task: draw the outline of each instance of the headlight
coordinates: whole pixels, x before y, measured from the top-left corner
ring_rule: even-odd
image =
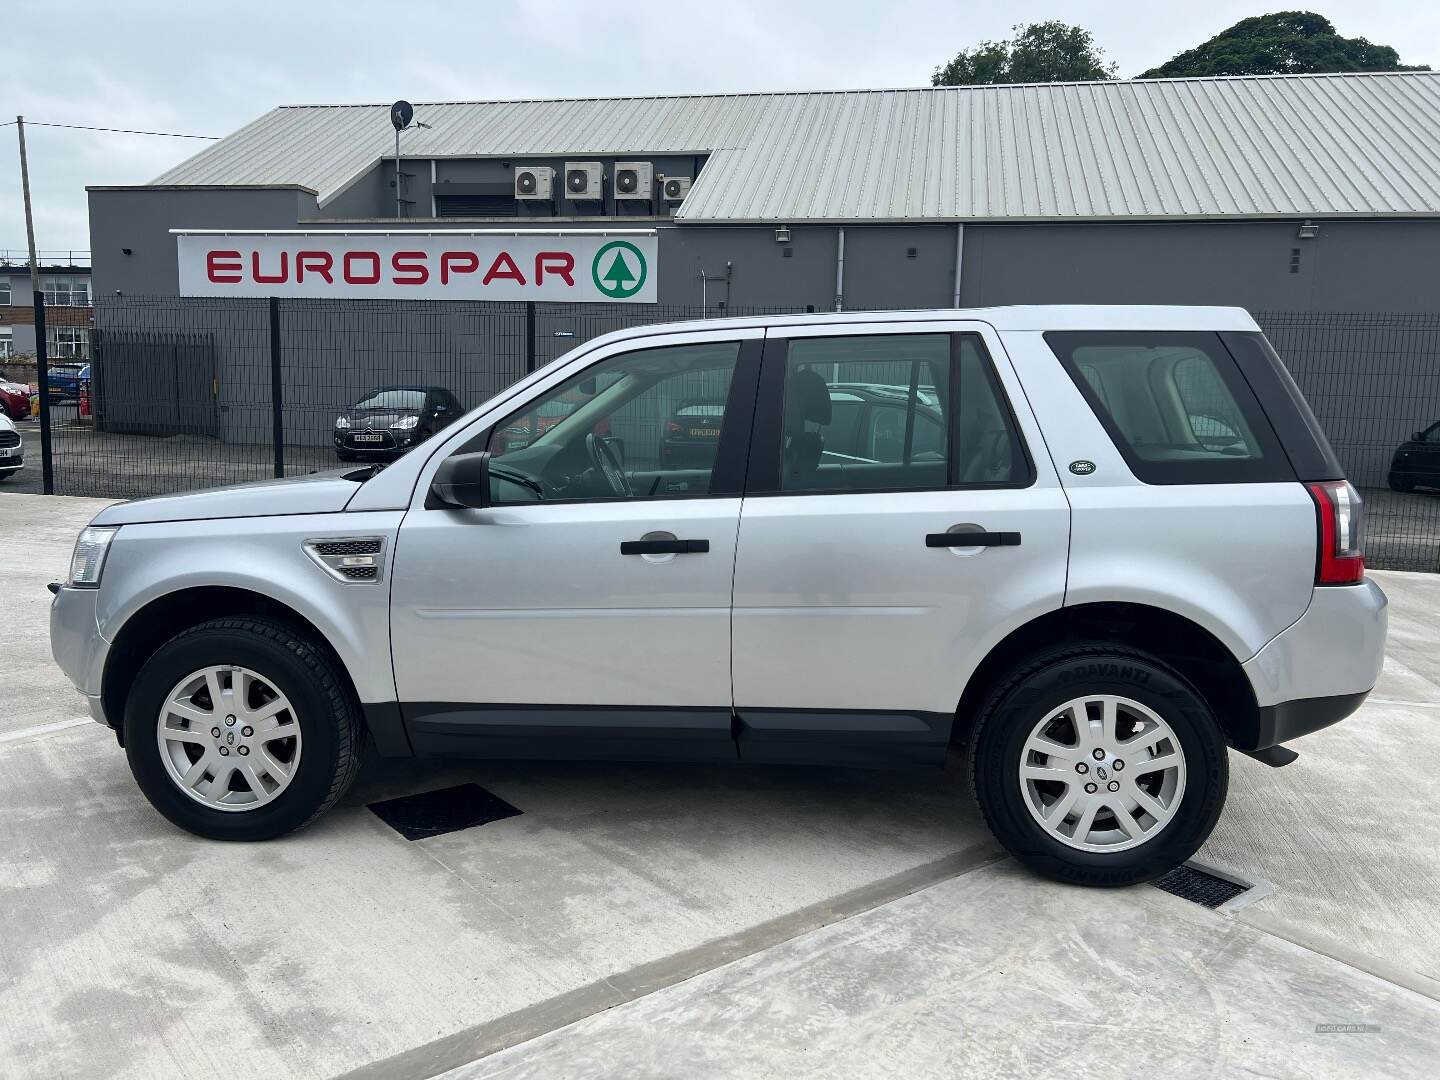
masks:
[[[337,418],[334,425],[336,429],[348,429],[351,425],[347,417],[342,415]]]
[[[72,587],[82,587],[95,588],[99,586],[109,546],[118,528],[106,528],[86,527],[79,535],[73,552],[68,585]]]
[[[419,418],[415,415],[411,415],[402,418],[394,422],[391,426],[392,429],[409,431],[413,430],[417,427]]]

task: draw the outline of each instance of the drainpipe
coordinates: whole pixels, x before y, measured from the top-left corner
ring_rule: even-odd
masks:
[[[962,274],[965,227],[963,223],[957,223],[954,262],[954,278],[953,307],[957,308],[961,307]]]
[[[838,228],[837,235],[837,258],[835,282],[834,311],[839,312],[844,311],[843,281],[844,277],[845,243],[845,230],[843,226]]]

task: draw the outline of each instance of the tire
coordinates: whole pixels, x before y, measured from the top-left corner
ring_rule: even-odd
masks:
[[[1001,679],[981,710],[971,742],[970,773],[973,794],[992,833],[1017,860],[1043,876],[1069,883],[1112,887],[1142,883],[1160,876],[1189,859],[1209,835],[1221,812],[1228,784],[1227,746],[1205,697],[1162,661],[1141,651],[1103,643],[1075,644],[1033,657]],[[1077,729],[1062,707],[1088,696],[1118,699],[1116,730],[1149,731],[1151,739],[1166,726],[1172,738],[1155,739],[1156,751],[1134,751],[1126,774],[1123,745],[1112,757],[1098,762],[1079,740],[1069,759],[1039,755],[1027,746],[1039,725],[1057,716],[1044,731],[1058,742]],[[1140,783],[1157,807],[1170,795],[1164,823],[1133,802],[1128,828],[1122,828],[1118,811],[1107,806],[1094,812],[1094,824],[1081,839],[1097,838],[1090,850],[1081,850],[1073,836],[1064,840],[1037,821],[1038,814],[1060,812],[1060,799],[1069,796],[1072,770],[1086,775],[1086,783],[1123,785],[1109,802],[1129,801]],[[1026,783],[1020,776],[1022,762],[1065,775],[1063,780]],[[1062,812],[1058,827],[1078,833],[1084,817],[1074,810],[1073,817]],[[1105,790],[1091,798],[1077,779],[1076,806],[1108,799]],[[1180,763],[1163,772],[1150,767],[1151,761],[1174,761],[1160,752],[1179,754]],[[1105,714],[1099,703],[1082,707],[1088,717]]]
[[[309,824],[344,795],[358,772],[361,755],[361,712],[345,671],[326,647],[282,621],[261,617],[236,616],[216,619],[188,629],[161,646],[140,669],[127,701],[124,720],[126,754],[134,777],[151,804],[171,822],[196,835],[217,840],[257,841],[274,838]],[[193,722],[161,713],[187,679],[202,689],[195,699],[215,705],[202,680],[192,678],[211,666],[249,673],[240,685],[258,684],[261,698],[268,690],[283,696],[290,707],[280,711],[275,723],[294,723],[294,736],[254,748],[242,763],[234,738],[253,729],[242,725],[249,714],[237,708],[242,727],[227,730],[223,725],[236,719],[215,710],[214,730],[223,732],[213,745],[188,749],[178,744],[191,741]],[[203,778],[186,792],[175,764],[177,749],[182,755],[208,756],[218,769],[250,766],[266,794],[258,795],[244,776],[229,780],[232,790],[218,792],[218,777],[208,785],[211,795],[201,796]],[[292,769],[283,783],[274,781],[262,762],[282,759],[289,749]],[[167,727],[173,738],[161,749],[161,723],[185,726],[183,735]],[[241,675],[220,673],[232,693]],[[238,804],[226,810],[216,804],[233,798]],[[218,749],[231,737],[234,754]]]
[[[1391,490],[1402,493],[1409,493],[1413,491],[1415,486],[1414,481],[1404,480],[1391,476],[1388,480],[1388,484]]]

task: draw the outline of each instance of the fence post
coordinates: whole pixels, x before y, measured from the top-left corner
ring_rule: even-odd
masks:
[[[280,330],[278,297],[271,296],[269,300],[270,356],[272,404],[272,436],[274,477],[283,478],[285,474],[284,452],[283,391],[281,362],[282,354],[282,339]]]
[[[536,303],[529,300],[526,304],[526,372],[531,373],[536,370]]]
[[[54,495],[53,450],[51,432],[48,350],[44,295],[37,291],[33,296],[39,402],[39,413],[42,468],[42,491],[48,495]]]

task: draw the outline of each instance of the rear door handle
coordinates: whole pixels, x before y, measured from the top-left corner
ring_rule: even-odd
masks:
[[[709,553],[709,539],[680,539],[658,540],[642,540],[622,541],[620,547],[621,555],[645,555],[668,554]]]
[[[984,547],[1017,546],[1021,545],[1021,534],[1017,532],[947,532],[926,534],[926,546],[931,548],[952,547]]]

